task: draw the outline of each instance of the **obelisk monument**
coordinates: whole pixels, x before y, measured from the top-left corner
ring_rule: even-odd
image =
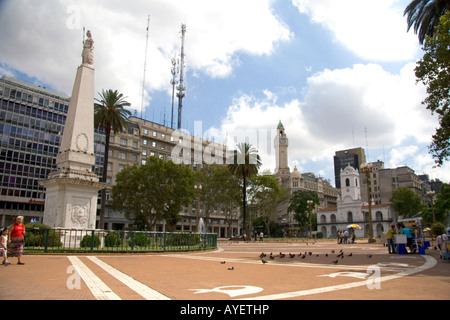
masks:
[[[46,189],[45,209],[43,223],[52,227],[76,229],[96,229],[96,218],[98,191],[104,187],[92,169],[95,164],[94,145],[94,91],[93,42],[90,31],[87,31],[87,39],[83,40],[82,64],[78,67],[65,124],[62,140],[56,160],[57,169],[49,174],[48,179],[40,182]]]

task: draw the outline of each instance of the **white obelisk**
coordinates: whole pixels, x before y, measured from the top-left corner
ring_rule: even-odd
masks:
[[[96,174],[91,169],[95,165],[94,144],[94,78],[93,57],[93,41],[89,30],[83,44],[82,63],[78,68],[74,84],[63,134],[62,140],[56,162],[58,168],[51,173],[47,179],[40,182],[46,189],[45,209],[43,223],[52,227],[76,229],[96,229],[96,218],[98,191],[104,187]]]

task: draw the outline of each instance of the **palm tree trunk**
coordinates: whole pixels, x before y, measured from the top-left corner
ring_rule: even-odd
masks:
[[[246,176],[244,172],[243,175],[243,229],[245,235],[248,236],[247,230],[247,226],[246,203]]]
[[[98,228],[100,229],[104,229],[105,212],[106,202],[106,193],[107,185],[106,187],[109,156],[110,137],[111,129],[110,127],[109,127],[105,129],[105,150],[103,168],[102,178],[102,182],[105,183],[105,187],[102,191],[101,195],[101,199],[100,218]]]

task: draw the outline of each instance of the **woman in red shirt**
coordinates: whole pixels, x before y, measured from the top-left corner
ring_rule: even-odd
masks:
[[[8,257],[17,257],[19,266],[25,264],[21,260],[21,255],[22,257],[24,243],[25,227],[23,223],[23,216],[18,216],[15,223],[9,227],[9,231],[8,246],[7,245],[8,253]]]

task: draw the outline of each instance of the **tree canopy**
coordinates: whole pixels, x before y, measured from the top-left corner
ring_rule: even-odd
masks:
[[[143,165],[136,165],[126,167],[116,175],[116,183],[112,189],[112,196],[113,206],[116,210],[123,211],[128,219],[135,221],[145,221],[147,230],[151,230],[156,224],[159,221],[165,220],[169,229],[173,229],[180,218],[179,215],[184,205],[188,205],[192,200],[194,196],[194,174],[188,167],[178,165],[170,161],[166,162],[155,157],[147,158],[147,163]]]
[[[426,38],[424,49],[425,53],[422,59],[417,62],[415,73],[418,81],[422,82],[427,88],[427,97],[422,103],[433,113],[437,114],[439,118],[439,126],[432,138],[432,142],[430,146],[430,151],[439,167],[450,158],[450,61],[450,12],[447,13],[441,17],[440,23],[435,29],[434,35]]]

